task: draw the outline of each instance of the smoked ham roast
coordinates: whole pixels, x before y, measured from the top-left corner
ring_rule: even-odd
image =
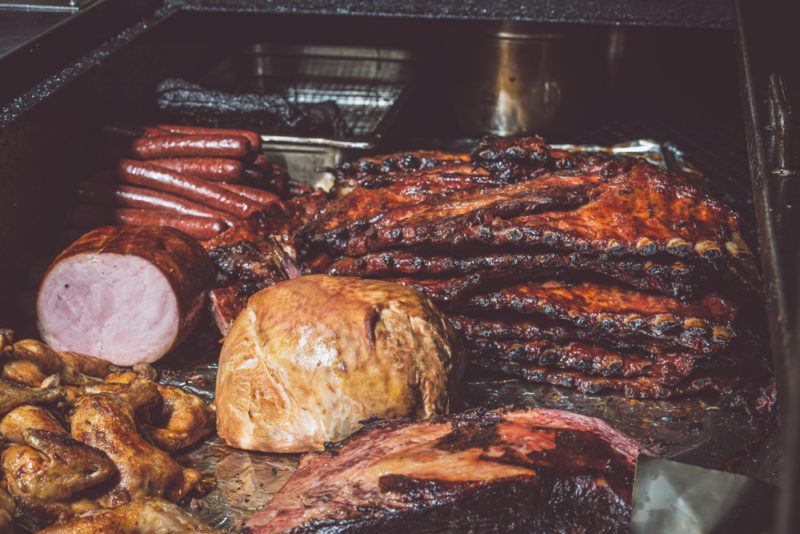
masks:
[[[389,418],[405,416],[424,418],[448,412],[452,387],[461,375],[462,349],[456,334],[431,302],[414,290],[383,281],[321,275],[313,275],[280,282],[253,295],[230,329],[221,352],[216,388],[218,433],[228,444],[238,448],[270,452],[299,452],[323,449],[326,443],[342,439],[360,428],[364,420],[374,417]]]
[[[70,351],[98,357],[116,364],[125,366],[156,361],[182,341],[194,325],[203,305],[205,292],[214,280],[213,265],[203,248],[192,238],[173,229],[151,226],[100,227],[85,234],[61,253],[49,268],[42,281],[37,298],[38,327],[44,341],[58,351]]]

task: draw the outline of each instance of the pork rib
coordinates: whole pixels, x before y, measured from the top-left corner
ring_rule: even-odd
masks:
[[[594,394],[610,392],[619,392],[630,398],[639,399],[663,399],[683,396],[705,392],[729,393],[735,391],[740,379],[735,373],[717,372],[713,371],[694,375],[674,386],[666,385],[651,377],[622,378],[593,376],[574,371],[558,370],[524,362],[485,360],[477,359],[473,364],[490,371],[498,372],[517,377],[532,383],[542,383],[571,388],[585,394]]]
[[[697,264],[690,262],[634,258],[616,258],[604,253],[597,256],[585,256],[578,253],[553,253],[495,252],[473,256],[449,255],[426,255],[406,250],[392,250],[367,254],[356,258],[342,257],[333,262],[328,268],[330,274],[350,276],[382,277],[415,276],[457,276],[494,272],[525,273],[532,278],[552,277],[565,273],[598,273],[640,289],[656,291],[683,299],[692,297],[706,277]]]
[[[486,411],[482,409],[415,423],[405,420],[372,423],[328,452],[304,456],[297,471],[264,509],[252,516],[246,524],[252,534],[397,531],[422,532],[628,532],[631,494],[636,461],[643,447],[599,420],[558,410],[530,409],[511,411]]]
[[[458,238],[461,228],[482,217],[508,217],[567,207],[578,207],[589,201],[589,195],[599,177],[589,180],[583,175],[574,176],[550,175],[533,180],[490,189],[472,188],[456,191],[444,187],[447,182],[440,179],[436,179],[424,188],[414,187],[411,195],[406,189],[396,190],[404,184],[373,190],[359,189],[327,207],[326,211],[305,230],[306,237],[311,243],[335,252],[353,256],[391,248],[430,245],[446,246],[468,242],[463,238]],[[437,194],[429,194],[433,183]]]
[[[422,246],[453,247],[473,245],[540,247],[591,254],[606,252],[616,255],[647,256],[665,252],[679,257],[704,258],[718,267],[726,264],[730,257],[749,254],[739,235],[739,223],[735,214],[691,185],[683,178],[660,169],[642,160],[620,159],[609,160],[592,171],[559,171],[536,178],[488,190],[470,190],[432,198],[414,205],[396,207],[369,221],[344,218],[335,224],[328,220],[328,232],[311,228],[308,237],[315,244],[346,255],[355,256],[375,251]]]
[[[466,153],[453,153],[431,150],[418,150],[411,152],[403,152],[374,156],[367,156],[354,161],[342,163],[335,170],[336,179],[334,191],[339,195],[346,194],[356,187],[381,187],[394,182],[396,177],[404,174],[444,167],[450,167],[470,163],[470,155]]]
[[[471,361],[480,360],[499,362],[516,362],[541,366],[554,370],[576,371],[589,376],[616,377],[623,378],[646,377],[660,384],[675,386],[684,379],[699,371],[735,366],[737,362],[733,358],[721,356],[712,359],[701,354],[690,352],[644,354],[638,351],[611,349],[587,343],[574,341],[559,343],[542,340],[520,342],[491,340],[478,338],[466,340],[465,344],[471,354]]]
[[[448,317],[451,324],[461,335],[466,340],[481,338],[502,341],[528,341],[545,340],[561,342],[570,341],[587,341],[598,345],[616,349],[638,349],[651,354],[655,354],[685,349],[682,345],[674,343],[669,339],[658,340],[641,335],[627,334],[623,338],[598,335],[595,331],[576,328],[568,322],[539,317],[492,312],[490,316],[460,315],[452,312]],[[724,347],[723,343],[715,347],[709,346],[705,354],[715,353]]]
[[[615,286],[590,282],[571,283],[559,281],[529,282],[472,297],[465,301],[465,308],[477,311],[495,311],[533,314],[570,323],[575,327],[595,332],[598,336],[624,339],[629,336],[643,336],[703,352],[714,351],[728,344],[734,336],[734,322],[737,310],[731,303],[715,295],[707,295],[692,302],[682,302],[667,296],[648,294]]]

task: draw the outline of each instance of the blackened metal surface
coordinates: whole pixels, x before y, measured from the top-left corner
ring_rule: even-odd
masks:
[[[800,493],[800,365],[800,283],[797,275],[800,258],[800,242],[797,232],[800,227],[800,164],[797,147],[792,145],[792,129],[796,140],[797,122],[791,118],[791,107],[797,112],[800,101],[800,61],[794,52],[800,44],[796,27],[798,3],[790,0],[769,0],[756,4],[737,0],[737,8],[744,110],[751,177],[765,283],[765,291],[781,421],[782,447],[786,456],[782,479],[782,491],[776,509],[776,532],[782,534],[796,531],[800,516],[800,509],[797,504]]]
[[[678,0],[667,2],[657,0],[410,0],[166,0],[165,6],[188,10],[291,14],[338,15],[381,17],[406,17],[440,19],[481,20],[510,20],[555,23],[575,23],[728,29],[733,27],[733,4],[727,0]]]
[[[3,10],[0,5],[0,57],[37,37],[53,26],[69,18],[71,14],[67,12],[54,12],[11,10]]]
[[[0,57],[0,78],[3,82],[0,86],[0,127],[18,115],[19,110],[29,108],[31,103],[38,102],[82,73],[89,67],[106,58],[119,47],[120,42],[127,42],[138,34],[135,24],[137,20],[154,11],[157,0],[102,0],[44,28],[35,35]],[[0,10],[0,20],[11,15],[17,12]]]

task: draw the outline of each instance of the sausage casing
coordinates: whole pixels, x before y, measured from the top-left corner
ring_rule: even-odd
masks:
[[[118,208],[83,205],[78,205],[68,213],[68,222],[79,228],[89,228],[107,225],[130,226],[152,226],[169,227],[180,231],[198,240],[206,240],[217,235],[226,229],[226,223],[221,220],[145,209]]]
[[[183,198],[156,190],[121,184],[114,184],[90,182],[82,182],[78,188],[78,197],[80,201],[90,204],[165,211],[178,214],[224,220],[231,226],[239,219],[223,212],[192,202]]]
[[[222,182],[219,185],[228,190],[260,204],[266,206],[275,202],[279,202],[280,198],[275,194],[268,191],[248,186],[238,184],[234,184]]]
[[[184,157],[203,157],[244,159],[251,153],[250,144],[245,137],[227,134],[175,135],[166,134],[162,136],[142,137],[134,140],[132,144],[132,151],[135,156],[141,159],[154,159]]]
[[[131,160],[122,160],[118,167],[118,178],[126,183],[159,190],[179,196],[238,217],[246,217],[260,209],[262,205],[225,189],[218,184],[189,176],[146,162]]]
[[[244,177],[244,166],[239,160],[224,158],[169,158],[165,159],[157,159],[149,160],[150,163],[182,173],[191,176],[205,180],[216,181],[222,181],[232,183],[238,183],[242,181]]]
[[[213,134],[241,136],[248,140],[251,150],[255,152],[260,151],[262,143],[261,139],[258,133],[250,130],[218,128],[203,127],[183,125],[169,124],[159,124],[152,127],[146,128],[144,132],[145,136],[153,136],[164,135],[164,131],[171,134],[198,135]]]

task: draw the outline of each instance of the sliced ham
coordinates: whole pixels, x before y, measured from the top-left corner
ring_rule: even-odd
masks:
[[[161,358],[184,339],[194,325],[202,307],[206,290],[210,287],[214,277],[213,267],[204,249],[191,237],[170,228],[143,226],[99,228],[84,235],[60,254],[49,268],[42,281],[37,298],[38,326],[43,339],[56,350],[77,352],[101,358],[115,364],[127,366],[142,362],[151,363]]]

